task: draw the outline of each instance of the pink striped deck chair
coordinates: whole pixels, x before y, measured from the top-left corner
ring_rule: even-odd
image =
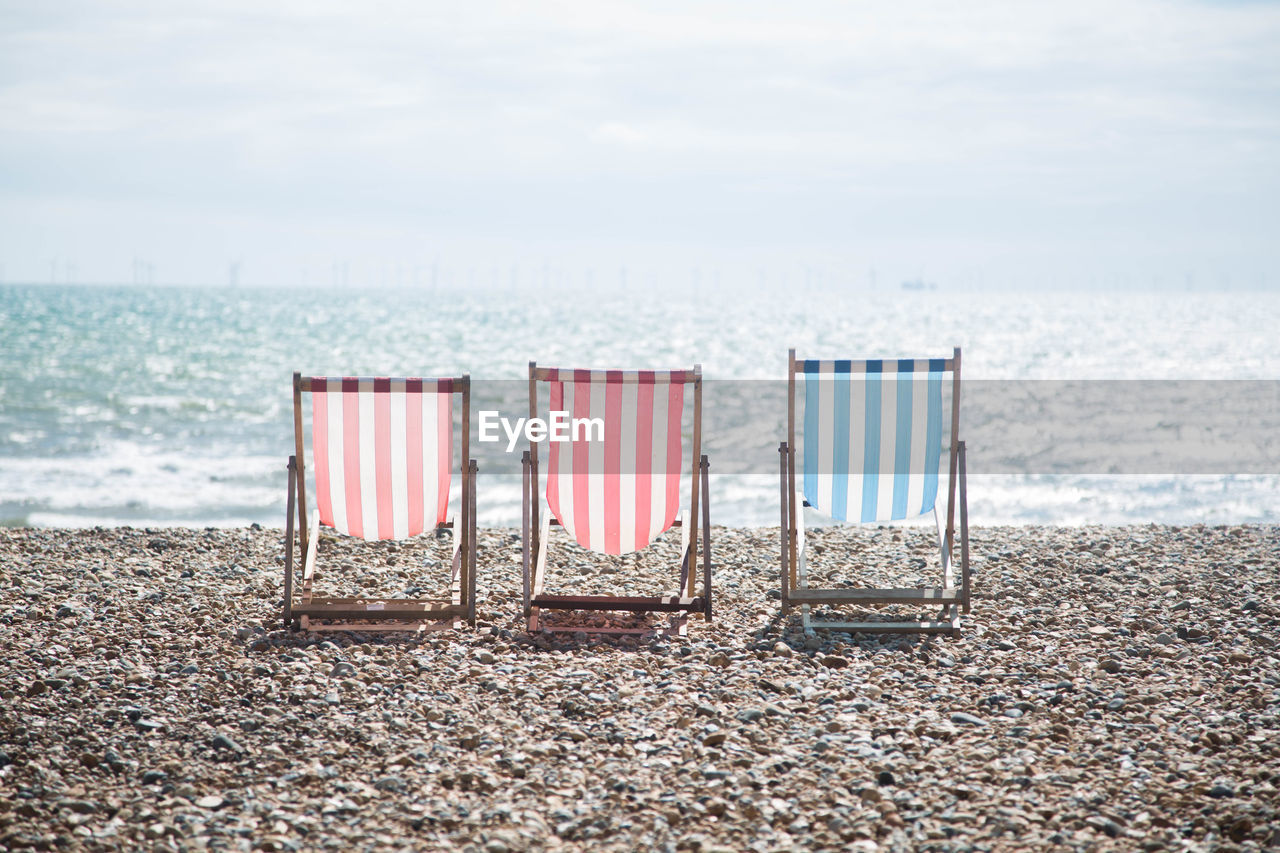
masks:
[[[538,631],[541,610],[660,612],[673,614],[671,630],[685,631],[687,614],[700,612],[708,622],[712,616],[708,460],[701,452],[701,369],[661,371],[581,370],[542,368],[529,363],[530,419],[541,418],[549,426],[545,496],[548,511],[539,525],[539,442],[532,441],[524,456],[524,490],[522,519],[524,610],[530,631]],[[580,547],[613,557],[645,549],[660,534],[676,525],[682,529],[679,587],[673,594],[645,596],[546,594],[544,590],[551,527],[561,527]],[[683,463],[682,417],[689,387],[693,391],[692,448],[688,470]],[[542,623],[541,631],[644,633],[657,630],[649,627],[559,626]],[[703,592],[695,596],[695,579],[699,548],[697,508],[701,507]],[[687,469],[690,475],[688,514],[681,517],[681,473]],[[540,383],[548,386],[546,418],[539,413],[538,390]]]
[[[789,352],[788,403],[788,439],[779,446],[782,506],[781,593],[783,612],[799,604],[806,633],[816,628],[866,632],[960,632],[960,612],[969,613],[970,593],[965,443],[959,439],[961,350],[957,347],[949,359],[797,360],[794,349]],[[805,542],[804,508],[810,508],[838,522],[888,522],[934,514],[943,585],[884,588],[819,588],[810,583]],[[907,605],[916,608],[941,608],[936,619],[813,619],[810,609],[843,606]],[[797,387],[800,383],[804,402],[802,491],[797,491]],[[949,372],[951,389],[950,437],[944,437],[943,377]],[[960,582],[956,583],[953,561],[957,488],[959,492]],[[948,476],[940,477],[944,446],[949,452]],[[945,487],[945,525],[938,507],[940,487]]]
[[[290,457],[286,541],[284,623],[306,630],[392,631],[441,629],[475,621],[475,461],[469,457],[470,377],[434,379],[304,377],[295,372],[293,382],[296,455]],[[320,528],[366,540],[404,540],[426,533],[453,529],[449,595],[435,598],[323,597],[314,594]],[[456,527],[447,510],[454,466],[454,396],[461,397],[461,521]],[[311,396],[311,444],[317,518],[308,526],[303,395]],[[300,597],[294,599],[294,537],[295,508],[302,567]]]

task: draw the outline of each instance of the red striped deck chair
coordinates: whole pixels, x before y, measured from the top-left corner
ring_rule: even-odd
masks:
[[[712,616],[708,460],[701,452],[701,369],[665,371],[575,370],[544,368],[529,363],[530,420],[540,417],[538,386],[547,385],[545,422],[567,441],[547,436],[546,515],[540,514],[538,442],[532,440],[524,458],[524,489],[522,527],[524,587],[523,602],[529,630],[610,633],[684,632],[688,613],[700,612],[708,622]],[[671,594],[650,596],[547,594],[544,589],[552,528],[560,528],[581,548],[607,555],[622,555],[642,550],[673,525],[682,527],[678,589]],[[602,611],[673,614],[670,628],[561,625],[539,620],[541,610]],[[684,469],[682,419],[689,388],[693,394],[691,467]],[[688,514],[681,516],[681,473],[690,473]],[[695,576],[701,544],[703,593],[695,596]],[[699,542],[696,511],[700,506],[703,531]]]
[[[293,382],[296,455],[290,456],[283,623],[307,630],[388,631],[437,630],[475,621],[475,461],[469,457],[470,409],[470,377],[434,379],[304,377],[295,372]],[[448,594],[432,598],[386,598],[377,596],[325,597],[315,594],[317,554],[321,529],[366,540],[404,540],[429,532],[453,531]],[[448,503],[454,465],[454,396],[461,397],[461,521],[457,526],[449,516]],[[303,397],[310,394],[311,453],[318,518],[308,526]],[[300,593],[295,600],[294,544],[295,505],[301,563]]]
[[[821,628],[856,631],[960,633],[960,612],[969,613],[970,601],[965,444],[958,439],[961,353],[958,346],[950,359],[801,360],[790,350],[788,385],[788,440],[780,445],[782,524],[782,611],[799,604],[805,631]],[[934,513],[943,585],[911,588],[818,588],[810,585],[806,558],[804,512],[807,506],[839,522],[888,522]],[[937,618],[900,621],[813,619],[810,608],[830,610],[843,605],[864,609],[889,604],[941,609]],[[944,525],[938,505],[943,439],[943,379],[951,374],[951,409]],[[796,491],[796,408],[798,380],[804,405],[802,491]],[[959,496],[961,578],[957,586],[953,563],[957,487]]]

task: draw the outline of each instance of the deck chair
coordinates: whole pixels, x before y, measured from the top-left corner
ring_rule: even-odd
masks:
[[[459,627],[462,621],[475,622],[475,496],[476,462],[469,457],[470,377],[436,379],[304,377],[294,372],[293,385],[296,455],[290,456],[283,617],[285,625],[312,631],[420,631]],[[311,394],[311,432],[318,525],[336,533],[369,540],[404,540],[431,531],[453,531],[448,595],[436,598],[322,597],[314,594],[319,528],[308,524],[302,395]],[[453,454],[453,396],[461,396],[461,522],[457,525],[447,516]],[[300,595],[295,601],[294,542],[295,509],[302,566]]]
[[[958,437],[961,353],[957,347],[951,359],[851,360],[797,360],[794,349],[789,352],[787,441],[780,445],[783,613],[799,604],[806,633],[818,628],[854,631],[960,633],[960,612],[969,613],[970,602],[965,445]],[[817,588],[809,586],[803,508],[810,507],[838,521],[883,522],[934,513],[942,571],[942,586],[920,588]],[[913,605],[920,609],[939,607],[937,619],[920,621],[818,620],[811,617],[811,608],[853,605],[860,609],[887,604]],[[943,423],[942,382],[950,372],[952,387],[945,527],[937,506]],[[796,379],[803,381],[803,492],[796,489]],[[955,584],[953,557],[957,485],[959,490],[960,552],[960,585]]]
[[[550,441],[546,477],[547,514],[540,513],[538,442],[532,441],[523,458],[524,490],[522,504],[523,604],[529,630],[608,633],[685,633],[688,614],[700,612],[708,622],[712,617],[708,458],[701,454],[701,369],[665,371],[565,370],[539,367],[531,361],[529,369],[530,420],[539,416],[538,385],[548,385],[548,411],[575,420],[568,428],[570,441]],[[677,525],[682,529],[679,586],[674,594],[647,596],[549,594],[544,592],[551,528],[562,528],[580,547],[608,555],[621,555],[645,549],[657,535]],[[562,627],[539,621],[541,610],[656,612],[673,614],[668,628],[583,626]],[[688,516],[680,517],[680,484],[683,459],[681,424],[687,387],[693,390],[693,417]],[[699,552],[702,558],[703,594],[695,596],[695,577]],[[580,422],[599,417],[604,429],[581,428]],[[702,541],[698,537],[697,507],[701,507]]]

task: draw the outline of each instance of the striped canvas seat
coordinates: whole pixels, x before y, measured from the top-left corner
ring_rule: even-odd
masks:
[[[571,536],[585,548],[616,556],[645,548],[655,536],[670,528],[679,512],[682,450],[681,426],[685,385],[684,371],[551,371],[549,411],[566,412],[573,419],[598,419],[603,422],[603,437],[584,428],[570,431],[571,442],[550,442],[546,495],[550,511]]]
[[[804,379],[804,497],[812,506],[838,520],[868,522],[900,520],[930,512],[936,502],[942,437],[942,377],[945,359],[908,360],[812,361],[797,362],[797,374]]]
[[[960,350],[956,347],[952,358],[914,359],[820,360],[797,359],[793,349],[789,355],[788,440],[780,445],[782,513],[782,600],[784,613],[794,604],[801,605],[805,630],[818,627],[865,631],[959,631],[960,610],[969,611],[969,581],[965,447],[958,437],[960,386]],[[934,513],[943,581],[938,587],[857,588],[850,585],[821,589],[809,585],[804,518],[805,506],[840,522],[891,522]],[[938,619],[902,621],[812,619],[812,606],[867,605],[900,604],[944,608]],[[796,489],[797,426],[796,401],[803,402],[801,493]],[[961,584],[955,585],[952,555],[957,505],[960,512]],[[944,523],[938,509],[940,471],[945,447],[949,461]],[[944,380],[950,374],[950,440],[944,439]]]
[[[285,623],[312,630],[428,630],[457,625],[462,618],[474,623],[475,491],[476,462],[469,457],[470,378],[305,377],[294,373],[294,418],[296,453],[290,460],[289,510],[286,531]],[[402,540],[450,527],[453,531],[449,592],[436,598],[337,597],[316,595],[318,529],[309,525],[306,480],[307,445],[302,396],[310,394],[310,439],[318,524],[339,534],[366,540]],[[456,438],[461,446],[461,523],[455,526],[448,515]],[[302,569],[300,601],[293,600],[293,537],[295,505]],[[454,396],[461,398],[461,432],[454,436]]]
[[[593,623],[562,627],[539,622],[541,610],[614,610],[677,613],[673,627],[684,630],[684,613],[698,612],[711,619],[709,524],[706,457],[701,454],[701,370],[696,366],[691,370],[570,370],[540,367],[530,363],[530,416],[553,424],[558,417],[567,441],[548,440],[545,496],[547,513],[543,517],[539,492],[539,446],[534,440],[524,456],[524,486],[522,530],[525,610],[530,629],[638,633],[641,628],[612,628]],[[682,530],[679,590],[673,594],[650,596],[543,594],[551,526],[561,526],[580,546],[612,557],[646,549],[660,533],[678,525]],[[686,399],[691,389],[693,400],[691,465],[684,469],[682,427]],[[690,473],[689,512],[681,519],[680,485],[683,471]],[[699,552],[703,562],[703,595],[695,596],[695,571]],[[696,508],[702,509],[703,537],[699,548]],[[539,385],[547,386],[545,413],[539,406]]]
[[[452,463],[452,380],[317,378],[311,381],[314,461],[317,505],[320,523],[346,535],[368,539],[406,539],[446,521]]]

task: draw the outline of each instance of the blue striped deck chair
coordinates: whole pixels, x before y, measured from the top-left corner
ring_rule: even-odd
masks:
[[[951,358],[879,360],[797,360],[794,349],[789,352],[788,440],[780,445],[782,550],[782,604],[784,614],[799,604],[806,633],[818,628],[852,631],[960,633],[960,612],[968,613],[970,604],[965,446],[958,438],[961,352],[957,346]],[[809,507],[837,521],[869,523],[896,521],[934,513],[943,585],[919,588],[811,588],[806,563],[804,508]],[[916,621],[842,621],[812,618],[811,609],[855,606],[860,610],[886,604],[913,605],[918,609],[941,608],[936,619]],[[948,373],[952,384],[949,442],[943,442],[943,384]],[[961,583],[956,584],[953,561],[957,488],[959,493]],[[801,489],[797,490],[797,397],[803,400]],[[944,494],[940,494],[940,473],[944,449],[949,461]],[[938,505],[945,501],[945,524]]]

